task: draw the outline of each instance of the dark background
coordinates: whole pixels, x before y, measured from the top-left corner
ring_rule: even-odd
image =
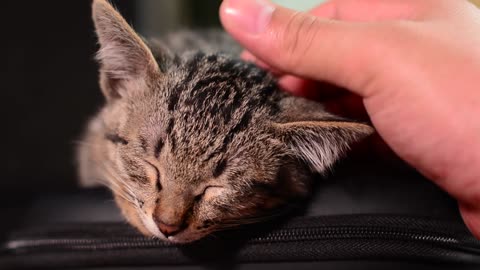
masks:
[[[7,122],[4,126],[7,136],[3,141],[2,162],[2,179],[0,183],[0,189],[5,194],[16,195],[11,197],[28,196],[32,193],[58,190],[73,189],[76,185],[76,176],[74,150],[86,121],[101,105],[103,100],[97,85],[97,66],[94,60],[97,43],[91,18],[90,0],[60,1],[8,1],[6,9],[5,5],[2,14],[6,30],[2,39],[1,59],[7,59],[7,63],[2,66],[2,109]],[[202,27],[218,25],[218,7],[221,1],[193,1],[184,1],[188,10],[183,11],[188,20],[183,20],[184,27]],[[112,1],[130,23],[136,26],[138,22],[138,4],[142,1],[124,0]],[[157,1],[161,4],[167,1]]]
[[[104,101],[98,86],[97,65],[93,58],[98,47],[91,17],[91,0],[79,0],[15,1],[11,0],[2,5],[1,13],[2,23],[1,48],[0,52],[2,61],[1,78],[1,106],[4,125],[2,131],[7,134],[2,136],[0,195],[0,215],[3,220],[0,224],[0,241],[4,232],[24,221],[25,211],[40,197],[48,197],[59,192],[71,192],[78,189],[75,165],[75,149],[87,120],[99,109]],[[141,25],[147,34],[156,30],[169,31],[177,28],[206,27],[219,26],[218,10],[221,0],[210,1],[182,0],[118,0],[112,1],[126,19],[136,28]],[[168,18],[170,5],[180,5],[176,12]],[[156,11],[143,15],[153,4]],[[150,16],[147,23],[141,20]]]
[[[1,109],[7,123],[2,127],[7,136],[2,140],[0,194],[0,244],[8,231],[18,225],[27,223],[31,226],[49,220],[48,210],[64,218],[66,212],[72,216],[82,216],[58,201],[58,195],[40,206],[37,202],[38,198],[50,198],[50,194],[65,193],[63,199],[66,203],[76,199],[68,193],[77,189],[74,151],[86,122],[104,102],[98,86],[97,65],[94,60],[97,43],[91,18],[91,0],[63,0],[17,1],[12,0],[3,5],[1,14],[3,30],[1,40],[1,60],[6,61],[1,70]],[[356,207],[361,211],[370,208],[390,213],[393,208],[398,212],[429,213],[434,216],[444,216],[459,219],[455,202],[412,169],[405,166],[395,167],[387,161],[381,162],[365,159],[364,163],[370,165],[355,164],[366,172],[362,179],[358,174],[353,175],[346,169],[335,178],[324,183],[330,191],[323,194],[319,212],[331,214],[341,209],[347,212]],[[217,11],[221,0],[177,0],[184,2],[184,8],[175,27],[182,28],[219,26]],[[145,27],[139,6],[140,0],[119,0],[113,1],[124,17],[136,27],[143,24],[144,33],[149,33],[156,25]],[[103,203],[90,208],[97,201],[92,201],[81,209],[94,216],[105,207]],[[336,203],[334,208],[328,203],[343,196],[344,205]],[[155,3],[171,3],[176,0],[159,0]],[[161,20],[164,14],[152,19]]]

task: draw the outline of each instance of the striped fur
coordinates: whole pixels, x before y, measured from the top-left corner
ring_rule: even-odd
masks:
[[[83,183],[98,181],[112,188],[118,204],[127,220],[145,234],[176,242],[190,242],[201,238],[214,231],[238,225],[263,220],[275,208],[308,193],[312,172],[323,172],[344,154],[350,144],[363,138],[373,131],[369,126],[344,120],[325,112],[321,104],[288,95],[282,92],[271,75],[250,63],[240,60],[235,54],[239,50],[227,36],[220,32],[184,32],[170,35],[162,40],[143,41],[105,0],[94,0],[94,17],[101,46],[99,55],[101,86],[107,100],[100,112],[90,121],[84,136],[84,142],[78,149],[79,171]],[[169,236],[162,232],[160,222],[178,230]]]

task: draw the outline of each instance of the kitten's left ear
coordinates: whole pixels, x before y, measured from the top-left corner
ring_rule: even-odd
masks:
[[[102,90],[107,99],[121,97],[135,91],[139,91],[146,87],[145,82],[152,77],[161,74],[158,65],[152,53],[145,43],[135,32],[118,12],[105,0],[94,0],[92,8],[95,26],[101,47],[97,55],[101,68],[100,73]]]
[[[365,124],[353,122],[349,122],[339,117],[334,116],[326,112],[320,104],[299,98],[290,97],[285,99],[282,105],[284,114],[282,123],[274,123],[273,127],[277,135],[291,150],[293,155],[304,161],[312,170],[321,173],[326,171],[339,159],[345,154],[352,144],[361,140],[373,133],[374,129],[370,126]]]

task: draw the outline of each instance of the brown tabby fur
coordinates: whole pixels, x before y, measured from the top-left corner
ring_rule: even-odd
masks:
[[[93,16],[101,47],[98,54],[101,88],[106,98],[106,104],[89,124],[78,152],[80,178],[86,185],[95,181],[104,183],[112,189],[117,203],[127,220],[144,234],[179,243],[190,242],[201,238],[214,231],[260,220],[270,211],[294,198],[308,194],[312,172],[324,172],[348,149],[350,144],[372,133],[372,128],[363,124],[350,122],[325,112],[321,104],[288,95],[280,91],[273,77],[264,71],[229,54],[218,53],[218,49],[209,49],[200,37],[190,38],[191,43],[202,43],[201,50],[178,49],[189,34],[173,35],[162,42],[142,40],[106,0],[95,0],[93,4]],[[217,47],[225,47],[225,34],[209,34],[219,37]]]

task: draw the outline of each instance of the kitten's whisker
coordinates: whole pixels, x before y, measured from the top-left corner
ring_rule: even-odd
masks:
[[[105,160],[105,161],[101,162],[104,163],[106,169],[107,167],[112,175],[113,174],[116,176],[115,179],[122,183],[125,187],[126,188],[132,193],[134,193],[133,191],[134,189],[128,181],[126,181],[122,178],[115,172],[111,169],[111,168],[115,167],[113,162]]]
[[[138,201],[132,191],[128,189],[127,189],[125,193],[125,187],[120,186],[115,180],[111,181],[107,183],[104,184],[109,188],[116,194],[131,204],[139,211],[140,207]],[[112,177],[107,171],[103,172],[110,175],[109,177],[112,178]]]
[[[129,198],[125,196],[122,192],[115,189],[116,188],[111,188],[111,189],[115,194],[123,199],[128,202],[134,204],[134,201],[133,201]]]
[[[134,195],[133,188],[128,182],[128,181],[123,180],[112,168],[114,167],[112,162],[106,161],[105,161],[102,163],[106,166],[103,167],[109,174],[115,180],[122,183],[127,190],[128,191]]]
[[[116,194],[125,200],[133,204],[135,203],[132,199],[127,197],[120,189],[110,185],[106,184],[104,185],[107,187],[111,190]]]
[[[267,221],[278,217],[288,211],[288,209],[281,209],[272,212],[266,215],[247,217],[240,219],[235,219],[223,221],[222,223],[218,224],[217,223],[217,228],[223,230],[244,225],[252,224]]]
[[[117,182],[118,178],[107,165],[102,167],[98,166],[98,167],[108,178],[112,178],[112,180],[110,181],[101,181],[101,183],[105,183],[107,187],[108,187],[117,194],[124,199],[134,205],[137,205],[133,191],[130,189],[128,187],[125,194],[125,187],[120,186]]]
[[[75,140],[71,142],[74,144],[80,146],[87,146],[96,147],[101,145],[99,143],[95,143],[79,140]]]

